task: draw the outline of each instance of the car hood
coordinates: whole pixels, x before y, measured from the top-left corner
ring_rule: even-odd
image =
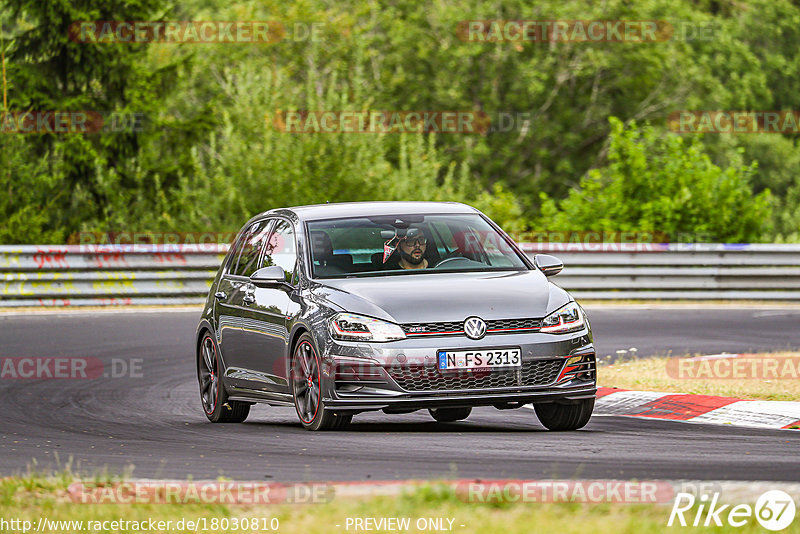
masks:
[[[316,295],[348,312],[363,314],[399,323],[455,321],[461,321],[473,315],[486,319],[501,319],[543,317],[571,300],[567,293],[549,282],[541,272],[532,270],[519,272],[406,274],[389,276],[325,280],[313,291]]]

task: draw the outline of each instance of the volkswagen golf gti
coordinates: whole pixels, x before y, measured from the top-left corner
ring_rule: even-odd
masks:
[[[229,249],[212,284],[196,334],[197,373],[203,410],[211,422],[243,422],[254,403],[295,407],[300,422],[309,430],[343,429],[357,413],[379,410],[392,415],[426,409],[435,420],[449,423],[467,418],[474,406],[492,406],[502,411],[532,404],[540,423],[550,430],[573,430],[586,426],[594,406],[596,390],[596,358],[590,326],[584,312],[569,294],[548,280],[562,270],[562,263],[555,257],[542,254],[529,258],[496,224],[478,210],[460,203],[420,202],[366,202],[306,206],[266,211],[246,223]]]

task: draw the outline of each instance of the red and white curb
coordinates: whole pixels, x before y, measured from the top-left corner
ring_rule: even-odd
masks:
[[[746,427],[777,429],[800,429],[800,402],[782,401],[757,401],[726,397],[658,392],[624,390],[614,388],[602,387],[598,389],[594,415],[605,416],[625,416],[711,424],[722,424]]]

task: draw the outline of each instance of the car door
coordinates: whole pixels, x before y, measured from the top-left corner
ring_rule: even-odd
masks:
[[[242,314],[242,329],[247,362],[252,372],[251,377],[258,382],[257,389],[264,392],[288,393],[286,350],[288,342],[287,313],[297,305],[290,299],[297,261],[297,247],[293,225],[286,219],[277,219],[269,235],[259,267],[277,265],[283,268],[286,273],[286,286],[260,287],[250,286],[249,291],[251,296],[245,304]]]
[[[233,275],[236,269],[239,256],[249,234],[251,227],[244,227],[231,246],[232,250],[223,269],[223,273],[215,290],[215,302],[216,334],[218,345],[222,353],[223,361],[227,364],[229,356],[233,357],[233,347],[231,343],[231,337],[236,337],[240,332],[240,324],[239,309],[233,304],[236,299],[236,293],[240,288]]]
[[[263,219],[252,223],[244,233],[238,255],[232,260],[228,270],[221,278],[217,293],[220,326],[224,345],[221,349],[226,367],[226,377],[232,385],[239,387],[250,387],[252,370],[247,358],[246,345],[242,327],[243,315],[248,309],[249,301],[252,297],[253,288],[248,276],[256,270],[263,248],[269,234],[271,220]],[[223,329],[223,319],[226,323]]]

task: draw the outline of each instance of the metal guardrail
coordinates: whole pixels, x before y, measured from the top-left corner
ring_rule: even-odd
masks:
[[[668,299],[704,300],[715,299],[800,300],[800,245],[788,244],[725,244],[705,243],[683,244],[629,243],[528,243],[520,245],[529,256],[541,253],[556,255],[566,266],[554,281],[579,299]]]
[[[566,268],[553,280],[580,299],[681,299],[704,300],[713,299],[800,300],[800,245],[754,244],[542,243],[523,243],[522,248],[531,257],[538,253],[552,254],[563,260]],[[150,304],[199,304],[204,301],[215,273],[227,249],[227,245],[36,245],[0,246],[0,307],[43,306],[87,306]]]
[[[204,301],[216,271],[229,245],[203,244],[196,245],[50,245],[0,246],[0,307],[57,306],[77,306],[191,304],[199,304]]]

